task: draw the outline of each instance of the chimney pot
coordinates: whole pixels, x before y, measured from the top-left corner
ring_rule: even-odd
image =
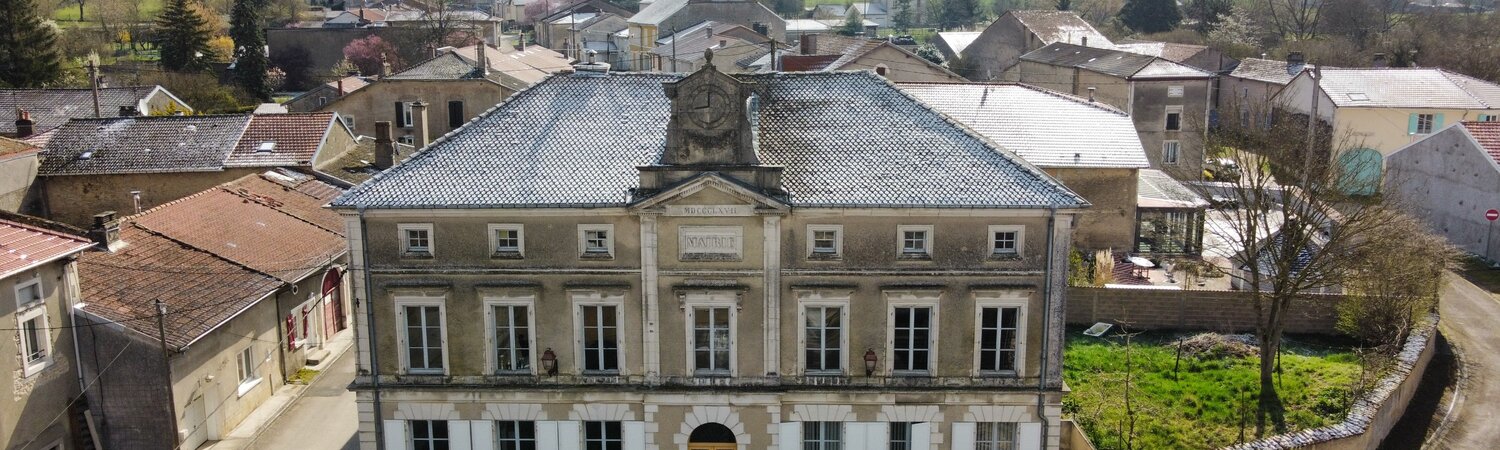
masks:
[[[377,121],[375,125],[376,133],[374,161],[373,165],[379,169],[388,169],[393,165],[395,148],[393,139],[391,122],[387,121]]]
[[[134,106],[127,105],[123,105],[119,107],[119,117],[132,117],[140,114]]]
[[[110,250],[117,248],[119,240],[119,222],[116,218],[116,211],[105,211],[93,216],[93,225],[89,231],[89,236],[98,244]]]
[[[1091,86],[1087,88],[1088,94],[1088,101],[1090,102],[1094,102],[1095,100],[1095,95],[1097,88],[1092,86]]]
[[[17,109],[17,118],[15,122],[16,132],[16,138],[25,138],[35,134],[34,122],[31,118],[29,112],[22,109]]]
[[[1087,47],[1088,45],[1088,37],[1086,36],[1082,36],[1081,39],[1081,46]]]

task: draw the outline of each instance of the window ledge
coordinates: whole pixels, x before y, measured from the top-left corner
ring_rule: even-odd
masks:
[[[589,260],[610,260],[614,259],[613,255],[609,253],[585,252],[580,255],[580,259]]]
[[[401,254],[401,258],[406,259],[433,259],[434,257],[431,252],[404,252]]]
[[[263,381],[263,377],[239,383],[236,395],[238,397],[242,397],[259,385]]]
[[[497,251],[491,255],[491,259],[517,260],[524,259],[524,257],[520,252],[516,251]]]
[[[903,261],[931,261],[932,258],[930,254],[926,253],[903,253],[898,255],[897,259]]]
[[[979,371],[976,376],[980,378],[1020,378],[1015,371]]]
[[[815,252],[807,256],[808,261],[842,261],[842,255],[838,253],[821,253]]]
[[[28,378],[38,374],[51,366],[51,361],[50,357],[44,357],[38,361],[26,364],[23,370],[23,378]]]
[[[986,258],[990,261],[1019,261],[1024,258],[1018,253],[992,253]]]

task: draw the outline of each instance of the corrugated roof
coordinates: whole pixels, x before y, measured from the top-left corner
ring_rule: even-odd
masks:
[[[999,208],[1076,207],[1085,202],[1034,167],[910,97],[885,80],[867,72],[737,75],[737,79],[759,86],[758,149],[763,163],[784,166],[783,184],[793,205],[836,207],[964,207]],[[360,185],[332,202],[338,207],[419,208],[622,206],[629,202],[629,190],[638,185],[638,166],[656,164],[664,148],[670,103],[661,83],[679,80],[679,75],[615,73],[604,76],[557,76],[520,93],[393,168]]]
[[[1287,62],[1256,58],[1245,58],[1240,61],[1238,66],[1228,75],[1234,77],[1271,83],[1283,86],[1290,82],[1294,74],[1287,71]],[[1315,65],[1304,64],[1296,73],[1313,68]]]
[[[71,254],[79,252],[91,246],[92,242],[85,237],[73,235],[8,220],[0,219],[0,279],[6,278],[46,262]]]
[[[1030,163],[1043,167],[1122,168],[1147,168],[1149,164],[1132,119],[1125,113],[1100,103],[1036,87],[1015,84],[951,83],[900,83],[900,87],[918,99],[1024,158]]]
[[[1013,10],[1008,12],[1014,15],[1018,20],[1040,38],[1042,42],[1048,44],[1060,42],[1074,44],[1082,44],[1086,38],[1089,46],[1107,48],[1112,47],[1113,43],[1090,24],[1071,11],[1045,10]]]
[[[1483,150],[1500,165],[1500,122],[1481,122],[1467,121],[1461,124],[1471,134]]]
[[[331,112],[309,113],[262,114],[253,116],[246,130],[224,164],[227,167],[253,167],[308,166],[331,128],[338,125],[333,123],[335,114]]]
[[[1478,79],[1436,68],[1336,68],[1326,67],[1320,70],[1321,77],[1320,87],[1338,107],[1418,108],[1449,109],[1500,109],[1500,86]]]
[[[1116,50],[1083,46],[1064,43],[1054,43],[1020,56],[1021,60],[1065,67],[1075,67],[1124,78],[1181,78],[1185,77],[1204,78],[1211,78],[1214,74],[1157,57]]]
[[[0,133],[14,134],[17,109],[23,109],[30,113],[36,131],[40,132],[61,126],[71,118],[94,118],[93,96],[90,89],[0,89]],[[99,88],[100,117],[117,117],[122,106],[138,108],[140,102],[151,94],[158,86]],[[143,115],[150,111],[138,111]]]
[[[97,119],[74,119],[59,128],[47,143],[39,173],[44,176],[207,171],[222,170],[227,157],[235,147],[250,120],[251,115],[210,115],[206,116],[152,116]]]

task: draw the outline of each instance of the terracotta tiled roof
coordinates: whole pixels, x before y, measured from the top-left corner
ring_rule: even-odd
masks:
[[[5,157],[27,153],[39,152],[39,148],[24,141],[13,139],[0,137],[0,157]]]
[[[308,166],[331,128],[337,125],[333,124],[334,112],[317,112],[313,113],[262,114],[253,116],[246,130],[225,162],[225,167],[263,167]]]
[[[1470,121],[1461,123],[1475,139],[1486,153],[1498,163],[1500,163],[1500,122],[1474,122]]]
[[[87,238],[81,237],[7,220],[0,219],[0,278],[5,278],[49,261],[83,250],[93,245]]]
[[[322,206],[341,194],[342,190],[321,182],[297,179],[276,173],[242,178],[223,185],[223,189],[244,197],[254,199],[281,212],[339,235],[343,234],[343,221],[337,213]]]

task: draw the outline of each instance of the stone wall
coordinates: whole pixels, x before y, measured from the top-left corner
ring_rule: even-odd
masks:
[[[1219,332],[1252,332],[1258,319],[1248,292],[1234,291],[1179,290],[1155,289],[1117,289],[1082,287],[1069,287],[1068,291],[1066,320],[1069,325],[1090,325],[1097,322],[1123,324],[1134,330],[1157,329],[1203,330]],[[1286,331],[1292,333],[1332,333],[1337,319],[1337,306],[1343,297],[1334,295],[1314,295],[1309,298],[1295,301],[1286,323]]]

